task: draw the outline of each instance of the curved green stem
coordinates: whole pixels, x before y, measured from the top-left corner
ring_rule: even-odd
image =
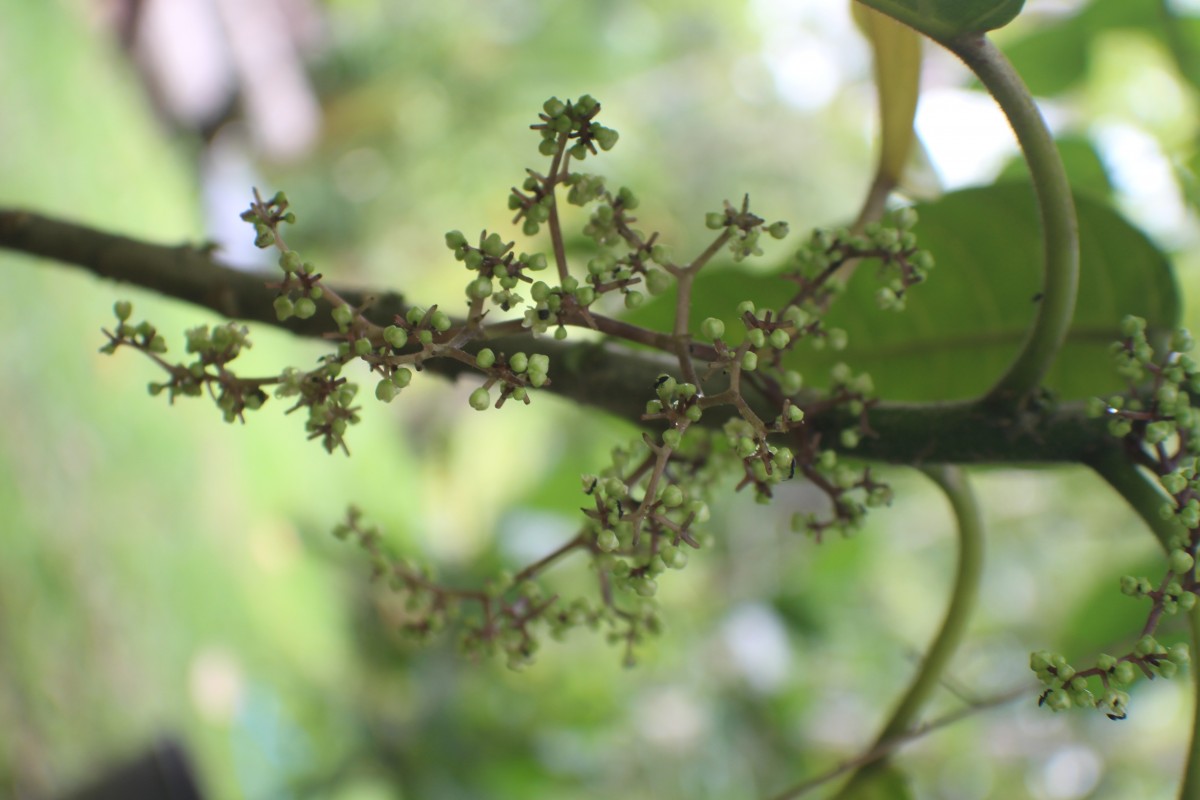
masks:
[[[1019,400],[1038,388],[1064,341],[1073,315],[1077,290],[1079,266],[1077,221],[1070,187],[1053,139],[1027,88],[1003,54],[982,34],[953,37],[943,43],[972,70],[996,101],[1010,122],[1027,163],[1037,197],[1044,242],[1044,266],[1042,295],[1033,325],[1016,358],[985,397],[991,405],[1007,405]]]
[[[889,720],[878,735],[871,749],[880,748],[884,743],[905,735],[916,725],[919,713],[941,681],[942,675],[963,637],[979,591],[983,561],[983,526],[978,505],[963,470],[952,466],[933,466],[922,469],[943,491],[949,500],[955,517],[959,547],[956,576],[945,618],[922,663],[921,668]],[[859,769],[835,797],[849,799],[859,797],[874,775],[884,764],[884,760],[878,760]]]
[[[1174,515],[1164,519],[1158,510],[1168,499],[1156,480],[1148,473],[1140,469],[1121,453],[1110,451],[1088,462],[1089,466],[1116,490],[1141,517],[1166,550],[1174,537],[1186,533]],[[1183,800],[1194,800],[1200,797],[1200,670],[1193,664],[1192,673],[1194,703],[1192,734],[1186,758],[1185,771],[1178,796]],[[1189,613],[1193,652],[1200,652],[1200,606]]]

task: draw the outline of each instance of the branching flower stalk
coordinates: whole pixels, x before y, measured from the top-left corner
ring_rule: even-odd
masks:
[[[1191,393],[1200,393],[1200,367],[1188,354],[1194,345],[1191,336],[1181,329],[1171,339],[1167,353],[1156,354],[1146,337],[1146,322],[1129,316],[1122,322],[1123,339],[1112,346],[1117,369],[1129,384],[1127,392],[1091,400],[1087,413],[1106,422],[1110,434],[1124,441],[1124,458],[1099,460],[1092,465],[1149,521],[1168,554],[1166,574],[1156,582],[1145,576],[1123,576],[1120,589],[1126,595],[1151,601],[1146,619],[1131,650],[1119,656],[1101,654],[1092,667],[1076,668],[1061,654],[1042,650],[1031,655],[1031,667],[1046,687],[1039,701],[1056,711],[1078,706],[1101,708],[1111,720],[1125,719],[1130,695],[1125,690],[1140,677],[1171,677],[1191,660],[1187,643],[1163,644],[1156,635],[1165,618],[1181,613],[1195,613],[1200,582],[1197,578],[1196,557],[1200,540],[1200,413],[1192,404]],[[1138,468],[1157,477],[1157,488],[1147,487]]]
[[[265,200],[257,191],[243,219],[255,227],[257,246],[277,250],[282,279],[269,283],[278,322],[328,315],[326,337],[337,346],[311,369],[289,368],[274,376],[239,378],[230,365],[248,344],[246,329],[231,325],[195,330],[187,336],[192,362],[173,364],[165,359],[166,341],[149,323],[131,324],[129,303],[116,304],[117,324],[103,350],[131,347],[149,355],[170,377],[150,387],[171,397],[197,395],[206,386],[228,421],[240,420],[267,401],[266,388],[308,413],[307,430],[329,450],[348,452],[347,431],[360,417],[356,386],[342,372],[357,360],[374,376],[376,399],[391,403],[426,366],[447,360],[482,377],[468,401],[477,410],[530,403],[533,392],[553,386],[551,359],[543,353],[492,346],[518,333],[564,340],[570,328],[584,328],[658,350],[675,362],[649,385],[641,421],[655,431],[615,453],[611,465],[582,481],[585,522],[577,534],[543,558],[482,588],[443,587],[428,573],[386,555],[381,536],[354,509],[336,533],[359,542],[389,587],[409,597],[409,631],[421,639],[454,623],[468,652],[503,651],[510,666],[522,667],[534,657],[539,626],[558,637],[571,625],[605,626],[633,662],[635,644],[661,627],[653,601],[660,574],[686,565],[687,551],[703,546],[708,497],[721,476],[733,470],[737,490],[749,488],[765,503],[779,482],[804,476],[829,497],[829,515],[797,515],[795,527],[821,537],[827,529],[849,533],[861,524],[866,507],[890,503],[891,491],[866,468],[845,465],[805,421],[809,408],[824,414],[844,407],[851,423],[839,431],[838,446],[849,449],[876,434],[867,419],[875,401],[870,378],[838,363],[827,396],[803,392],[803,376],[785,366],[784,355],[802,344],[842,349],[846,333],[825,327],[824,317],[840,288],[831,278],[847,261],[875,260],[885,283],[878,296],[880,307],[900,310],[909,288],[925,279],[933,259],[916,247],[911,210],[857,233],[818,230],[797,252],[785,277],[796,286],[778,308],[758,308],[746,301],[736,307],[738,337],[729,336],[721,319],[706,319],[694,338],[691,317],[693,281],[723,249],[737,261],[762,254],[762,241],[788,235],[786,222],[768,223],[751,210],[749,197],[705,217],[714,239],[691,261],[678,264],[654,234],[644,235],[636,226],[637,196],[628,188],[610,191],[603,176],[575,170],[575,165],[614,146],[619,135],[597,122],[601,104],[586,95],[573,102],[550,99],[532,128],[541,135],[540,152],[551,160],[545,174],[531,169],[507,201],[524,236],[535,237],[547,227],[556,268],[554,281],[540,279],[549,262],[541,253],[520,252],[498,232],[485,230],[472,240],[456,229],[444,241],[468,273],[465,316],[453,316],[440,305],[405,307],[388,321],[371,317],[369,300],[356,305],[327,284],[318,269],[288,246],[281,228],[296,221],[287,197],[280,192]],[[599,603],[564,598],[537,585],[546,568],[575,552],[585,554],[596,576]],[[675,285],[674,320],[664,332],[613,317],[611,300],[631,310]],[[583,230],[595,246],[582,271],[573,265],[563,242],[561,198],[590,212]],[[723,414],[722,437],[699,429],[705,414]],[[519,317],[493,320],[510,311]]]

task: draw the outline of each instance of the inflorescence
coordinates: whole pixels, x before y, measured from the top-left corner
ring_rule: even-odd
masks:
[[[334,533],[357,542],[370,556],[377,577],[408,597],[408,631],[419,639],[453,626],[468,652],[502,652],[513,668],[529,663],[537,650],[540,629],[557,638],[574,626],[603,627],[632,663],[636,644],[662,627],[654,600],[660,576],[682,567],[712,536],[702,531],[713,486],[733,471],[737,489],[749,488],[765,503],[779,483],[801,475],[829,497],[827,514],[796,514],[793,527],[820,538],[828,529],[848,534],[860,526],[867,508],[890,503],[891,490],[867,469],[847,463],[805,423],[808,415],[844,408],[857,423],[839,433],[838,448],[853,449],[862,438],[876,436],[868,421],[875,393],[871,378],[840,363],[831,371],[829,392],[812,393],[786,356],[801,345],[842,350],[847,333],[825,325],[825,315],[854,263],[877,262],[883,285],[876,296],[882,309],[901,310],[909,290],[926,278],[934,263],[912,234],[917,214],[908,208],[860,231],[818,230],[798,249],[782,276],[779,305],[736,304],[729,319],[707,318],[692,328],[690,294],[696,277],[718,253],[727,252],[737,261],[763,254],[763,242],[788,236],[787,222],[768,223],[750,209],[749,197],[705,216],[715,239],[690,262],[676,261],[655,234],[645,235],[637,226],[638,197],[626,186],[612,192],[603,177],[576,168],[617,143],[618,133],[596,122],[601,104],[586,94],[575,101],[547,100],[535,125],[541,154],[550,160],[545,171],[529,170],[507,202],[526,238],[549,232],[550,253],[520,251],[498,231],[447,232],[444,243],[469,274],[461,316],[438,305],[407,307],[384,325],[344,298],[284,240],[282,229],[296,219],[283,192],[264,200],[258,193],[242,218],[255,227],[257,247],[278,251],[274,311],[280,321],[326,314],[335,348],[307,370],[290,367],[271,377],[241,378],[230,365],[249,344],[246,329],[230,323],[187,333],[188,362],[170,363],[165,339],[147,322],[132,324],[130,303],[116,303],[117,325],[102,350],[109,353],[126,346],[142,351],[167,373],[167,381],[149,384],[151,393],[174,397],[210,394],[229,422],[263,406],[270,390],[307,414],[306,431],[329,451],[349,452],[345,434],[359,420],[358,387],[342,374],[355,361],[373,375],[376,399],[391,403],[429,362],[448,358],[481,378],[468,403],[479,411],[530,401],[535,391],[552,386],[556,367],[537,347],[537,334],[566,339],[571,328],[585,328],[667,353],[676,365],[647,387],[643,420],[653,432],[614,452],[610,464],[581,481],[584,520],[577,534],[546,557],[481,589],[455,589],[439,583],[429,571],[388,555],[381,534],[354,509]],[[548,567],[577,550],[590,559],[598,599],[561,598],[542,589],[537,580]],[[675,323],[666,331],[640,327],[611,315],[675,288]],[[587,210],[583,231],[595,252],[581,267],[568,260],[560,217],[562,201]],[[530,334],[529,352],[499,352],[489,341],[518,333]],[[719,406],[726,421],[717,434],[702,419]],[[747,400],[747,389],[770,402],[771,414]],[[1155,661],[1155,650],[1135,663]]]
[[[1191,660],[1187,643],[1163,644],[1155,636],[1164,618],[1194,609],[1200,587],[1196,572],[1196,556],[1200,538],[1200,411],[1192,405],[1191,394],[1200,392],[1200,365],[1188,355],[1194,343],[1186,329],[1175,332],[1161,354],[1148,341],[1146,320],[1130,316],[1122,320],[1122,339],[1113,344],[1112,352],[1118,373],[1129,383],[1127,392],[1088,401],[1088,416],[1106,421],[1109,434],[1123,440],[1131,460],[1156,476],[1169,499],[1160,509],[1163,520],[1177,520],[1179,532],[1167,542],[1168,555],[1165,574],[1156,582],[1145,576],[1125,575],[1120,582],[1120,589],[1126,596],[1148,600],[1151,608],[1133,647],[1122,656],[1100,655],[1093,666],[1079,670],[1061,654],[1039,650],[1031,655],[1031,667],[1046,687],[1039,702],[1057,711],[1075,706],[1098,708],[1114,721],[1126,718],[1129,696],[1126,690],[1140,677],[1171,677]]]

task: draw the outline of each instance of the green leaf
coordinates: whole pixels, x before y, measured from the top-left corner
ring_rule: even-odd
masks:
[[[1186,23],[1191,21],[1177,17],[1159,0],[1095,0],[1077,14],[1064,18],[1061,22],[1036,29],[1028,35],[1004,47],[1007,56],[1034,96],[1055,96],[1067,91],[1084,81],[1091,67],[1091,55],[1105,33],[1116,30],[1138,30],[1157,38],[1170,49],[1183,76],[1195,84],[1197,77],[1193,68],[1194,62]]]
[[[887,16],[858,3],[852,3],[854,18],[864,36],[871,43],[876,88],[880,113],[880,156],[877,179],[885,179],[891,187],[899,183],[910,157],[915,139],[913,124],[919,96],[922,58],[922,41],[917,33]]]
[[[873,297],[878,287],[872,262],[861,264],[828,316],[828,325],[847,330],[850,344],[844,351],[815,350],[802,343],[788,357],[789,366],[802,372],[808,385],[825,385],[830,368],[839,361],[871,374],[880,397],[894,402],[966,399],[983,394],[1011,362],[1032,321],[1041,286],[1042,252],[1033,192],[1027,183],[1011,182],[954,192],[932,203],[916,206],[921,218],[915,229],[919,245],[931,251],[938,262],[928,281],[911,289],[906,312],[880,312]],[[1080,226],[1081,276],[1075,318],[1062,351],[1047,378],[1047,386],[1062,399],[1078,399],[1123,388],[1112,367],[1107,348],[1119,337],[1118,322],[1127,313],[1145,317],[1158,337],[1177,326],[1180,314],[1178,291],[1167,259],[1144,235],[1104,203],[1081,195],[1076,198]],[[785,303],[794,287],[773,276],[734,268],[701,273],[694,288],[692,316],[693,336],[706,316],[724,319],[730,341],[739,341],[735,307],[740,300],[752,300],[761,308]],[[631,320],[670,330],[675,300],[667,294],[648,304]]]
[[[1087,194],[1099,200],[1111,199],[1113,192],[1113,187],[1107,168],[1092,142],[1085,137],[1079,136],[1072,136],[1057,139],[1056,144],[1071,186],[1077,192]],[[1014,180],[1029,182],[1027,162],[1019,155],[1015,155],[1004,167],[997,178],[997,182]]]
[[[1024,4],[1024,0],[859,0],[865,4],[912,27],[936,40],[945,41],[961,34],[984,32],[1004,26],[1019,14]]]

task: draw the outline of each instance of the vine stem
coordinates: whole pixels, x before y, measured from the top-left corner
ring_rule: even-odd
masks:
[[[983,399],[990,405],[1008,406],[1037,390],[1065,340],[1075,307],[1079,274],[1078,225],[1070,186],[1053,138],[1028,89],[1000,50],[983,33],[952,37],[942,43],[971,69],[995,100],[1009,121],[1027,163],[1036,195],[1043,235],[1044,266],[1042,294],[1033,324],[1016,358]]]
[[[848,773],[886,757],[903,745],[981,712],[999,707],[1025,697],[1036,690],[1036,684],[1031,683],[1018,686],[990,697],[973,702],[967,706],[925,723],[919,724],[903,734],[888,740],[866,752],[794,787],[772,800],[785,800],[802,796]]]
[[[953,511],[958,542],[957,567],[952,591],[943,622],[911,684],[869,750],[877,751],[891,741],[905,737],[919,724],[918,716],[934,690],[939,686],[944,672],[963,637],[978,594],[981,581],[984,554],[983,525],[979,507],[964,470],[947,465],[925,467],[921,470],[945,493]],[[878,759],[859,768],[835,797],[839,800],[861,797],[873,778],[886,763],[884,759]]]
[[[1141,469],[1120,451],[1110,450],[1088,461],[1088,465],[1116,491],[1121,495],[1146,524],[1166,551],[1172,539],[1186,532],[1174,515],[1164,519],[1158,511],[1169,499],[1157,482],[1149,473]],[[1194,800],[1200,797],[1200,670],[1193,663],[1192,668],[1193,698],[1193,718],[1191,738],[1186,756],[1185,769],[1178,797],[1182,800]],[[1193,652],[1200,650],[1200,605],[1188,613]]]

